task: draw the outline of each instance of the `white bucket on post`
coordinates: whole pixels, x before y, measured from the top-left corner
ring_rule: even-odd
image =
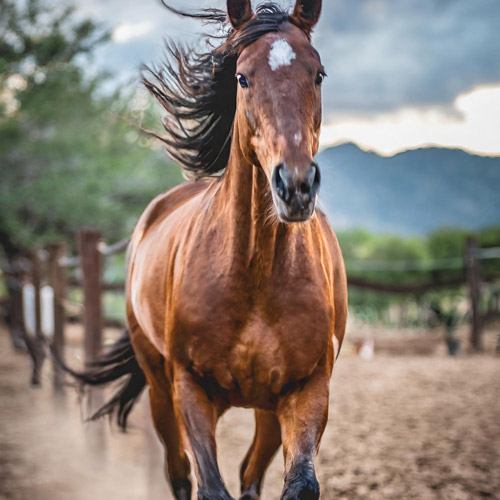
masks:
[[[23,314],[24,324],[27,334],[33,337],[35,336],[36,324],[35,297],[35,287],[30,283],[23,285],[22,295],[23,297]]]
[[[54,334],[54,292],[52,286],[46,285],[41,288],[40,292],[41,310],[41,329],[44,335],[49,338],[52,338]]]
[[[41,317],[41,330],[44,335],[49,338],[53,337],[54,331],[54,292],[51,286],[45,284],[40,291]],[[35,297],[35,287],[30,283],[23,285],[23,308],[24,324],[27,332],[31,337],[35,337],[36,333],[36,320]]]

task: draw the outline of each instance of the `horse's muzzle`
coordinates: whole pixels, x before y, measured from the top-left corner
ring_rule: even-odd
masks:
[[[294,172],[290,171],[283,162],[274,168],[272,178],[273,196],[280,220],[287,222],[305,222],[313,215],[321,180],[319,167],[314,161],[305,173],[300,173],[297,168]]]

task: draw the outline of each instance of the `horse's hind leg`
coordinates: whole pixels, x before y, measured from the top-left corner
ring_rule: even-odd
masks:
[[[174,370],[174,389],[175,405],[184,426],[185,434],[194,458],[196,475],[198,483],[198,500],[232,500],[232,499],[223,483],[218,466],[216,456],[215,430],[217,421],[225,407],[209,396],[207,391],[191,373],[181,366],[176,366]]]
[[[268,466],[278,449],[281,443],[281,434],[280,425],[278,420],[274,413],[260,410],[255,410],[255,433],[253,441],[242,463],[240,471],[241,489],[241,495],[240,500],[256,500],[260,497],[262,481],[266,470]]]
[[[146,377],[150,390],[150,403],[153,422],[165,449],[165,472],[173,491],[176,500],[191,500],[190,463],[183,447],[179,428],[174,409],[171,390],[171,384],[166,375],[163,356],[158,352],[142,333],[134,328],[134,348],[138,354],[138,359]]]

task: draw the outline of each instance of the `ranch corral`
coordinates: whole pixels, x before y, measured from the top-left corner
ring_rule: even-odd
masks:
[[[329,420],[318,459],[318,474],[324,499],[451,499],[500,498],[500,359],[493,354],[499,325],[491,325],[484,333],[485,354],[452,358],[446,355],[442,331],[364,330],[362,326],[351,325],[349,335],[353,338],[370,334],[375,342],[375,357],[365,362],[356,353],[355,345],[348,342],[334,372]],[[68,386],[64,396],[55,396],[51,383],[50,363],[45,363],[41,388],[29,388],[30,369],[25,354],[15,354],[10,345],[7,330],[2,326],[0,333],[0,499],[23,500],[30,498],[40,500],[163,499],[172,497],[162,476],[161,450],[151,427],[146,393],[131,416],[129,430],[125,435],[106,421],[86,423],[81,419],[86,405],[80,402],[76,390]],[[218,428],[219,455],[223,474],[231,494],[238,497],[238,468],[252,437],[253,418],[249,410],[232,409],[222,418]],[[282,485],[282,458],[279,452],[268,472],[263,494],[264,499],[279,498]],[[67,335],[67,361],[77,367],[81,358],[81,326],[71,326]],[[106,330],[107,339],[117,336],[118,331]]]

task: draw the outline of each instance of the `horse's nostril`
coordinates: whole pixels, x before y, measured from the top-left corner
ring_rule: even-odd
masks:
[[[286,187],[283,179],[281,175],[281,171],[283,167],[283,163],[274,168],[274,170],[272,180],[275,189],[277,193],[280,198],[284,198],[286,190]]]
[[[315,163],[313,163],[312,168],[313,170],[314,168],[314,179],[312,183],[312,188],[311,190],[314,196],[318,192],[321,182],[321,176],[319,166]]]
[[[272,181],[275,189],[279,197],[283,199],[287,204],[290,198],[290,191],[289,187],[290,181],[290,177],[287,172],[284,164],[279,164],[274,170],[273,177]]]
[[[300,198],[300,203],[307,204],[315,197],[318,191],[320,182],[319,168],[314,162],[305,175],[299,176],[297,168],[295,177],[283,162],[275,167],[272,177],[272,183],[276,193],[285,203],[290,204],[296,197]]]
[[[306,194],[310,192],[311,188],[311,185],[305,182],[302,182],[300,186],[300,190],[302,194]]]
[[[310,168],[306,175],[305,180],[301,183],[299,188],[301,193],[304,195],[311,195],[313,198],[317,192],[319,188],[320,182],[320,177],[319,168],[316,163],[313,163]]]

